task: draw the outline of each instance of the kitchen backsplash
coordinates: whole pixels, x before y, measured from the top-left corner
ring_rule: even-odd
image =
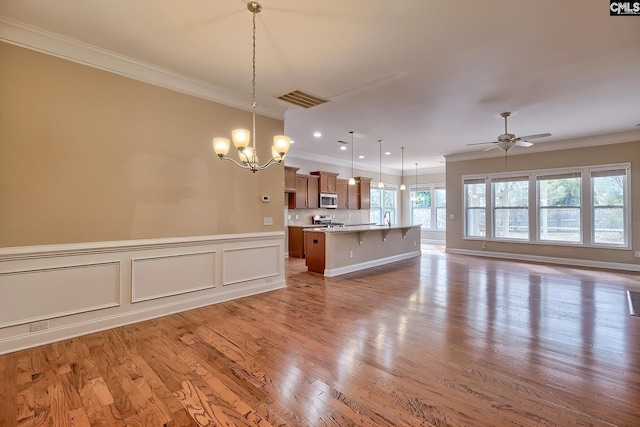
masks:
[[[347,210],[325,209],[294,209],[288,210],[286,225],[300,226],[312,224],[312,217],[315,215],[331,215],[332,222],[348,225],[370,223],[369,210]]]

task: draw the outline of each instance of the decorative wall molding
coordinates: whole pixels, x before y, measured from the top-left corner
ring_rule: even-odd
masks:
[[[492,252],[484,250],[480,251],[454,248],[446,248],[444,252],[455,254],[477,256],[483,257],[504,259],[516,261],[523,261],[562,265],[582,267],[629,271],[640,272],[640,265],[589,260],[566,258],[548,257],[544,256],[528,255],[514,253]]]
[[[282,248],[277,245],[269,245],[267,246],[259,246],[248,248],[236,248],[224,250],[223,286],[226,286],[252,280],[264,279],[268,280],[283,273],[277,260],[284,258]]]
[[[177,254],[166,256],[151,257],[132,259],[131,270],[132,268],[131,283],[132,295],[131,302],[134,303],[212,288],[216,286],[216,251]]]
[[[244,110],[250,110],[250,100],[241,98],[228,92],[224,88],[165,69],[120,55],[104,49],[9,19],[0,16],[0,40],[19,46],[102,70],[117,74],[146,83],[205,99]],[[266,107],[258,105],[255,110],[259,114],[282,120],[284,116],[285,108]]]
[[[5,305],[0,313],[0,355],[18,350],[221,302],[286,287],[284,261],[284,231],[160,239],[4,248],[0,250],[0,290],[14,305]],[[47,329],[31,332],[31,323],[45,320],[49,323]]]
[[[94,264],[65,264],[54,267],[8,271],[0,271],[0,294],[8,304],[3,304],[3,308],[0,312],[0,328],[30,323],[42,320],[68,316],[116,306],[120,306],[120,261],[108,261]]]

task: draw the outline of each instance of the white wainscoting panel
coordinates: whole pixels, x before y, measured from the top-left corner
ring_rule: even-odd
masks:
[[[208,252],[133,259],[132,264],[132,303],[202,290],[215,287],[216,267],[216,251]]]
[[[0,272],[0,292],[3,302],[3,308],[0,312],[0,328],[106,308],[120,305],[120,262],[106,262],[94,264],[60,266],[56,268],[50,268],[5,272]]]
[[[271,245],[267,246],[229,249],[224,251],[223,286],[281,275],[279,260],[283,258],[282,245]]]
[[[102,242],[7,248],[0,248],[0,354],[6,353],[128,324],[285,287],[284,262],[284,231]],[[31,325],[37,321],[47,321],[37,325]]]

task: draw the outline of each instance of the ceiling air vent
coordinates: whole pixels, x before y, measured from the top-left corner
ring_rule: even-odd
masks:
[[[291,91],[276,97],[279,99],[298,106],[305,108],[311,108],[329,101],[299,90],[293,90]]]

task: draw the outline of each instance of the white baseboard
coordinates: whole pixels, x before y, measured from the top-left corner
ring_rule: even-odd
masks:
[[[608,262],[567,258],[561,258],[522,254],[472,250],[451,248],[447,247],[445,250],[446,253],[494,258],[505,259],[516,261],[523,261],[544,263],[562,265],[616,270],[631,271],[637,272],[640,271],[640,265]]]
[[[329,277],[334,277],[340,275],[362,270],[395,262],[398,261],[415,257],[421,256],[421,251],[408,252],[410,253],[401,254],[379,259],[337,268],[324,270],[324,276]]]

